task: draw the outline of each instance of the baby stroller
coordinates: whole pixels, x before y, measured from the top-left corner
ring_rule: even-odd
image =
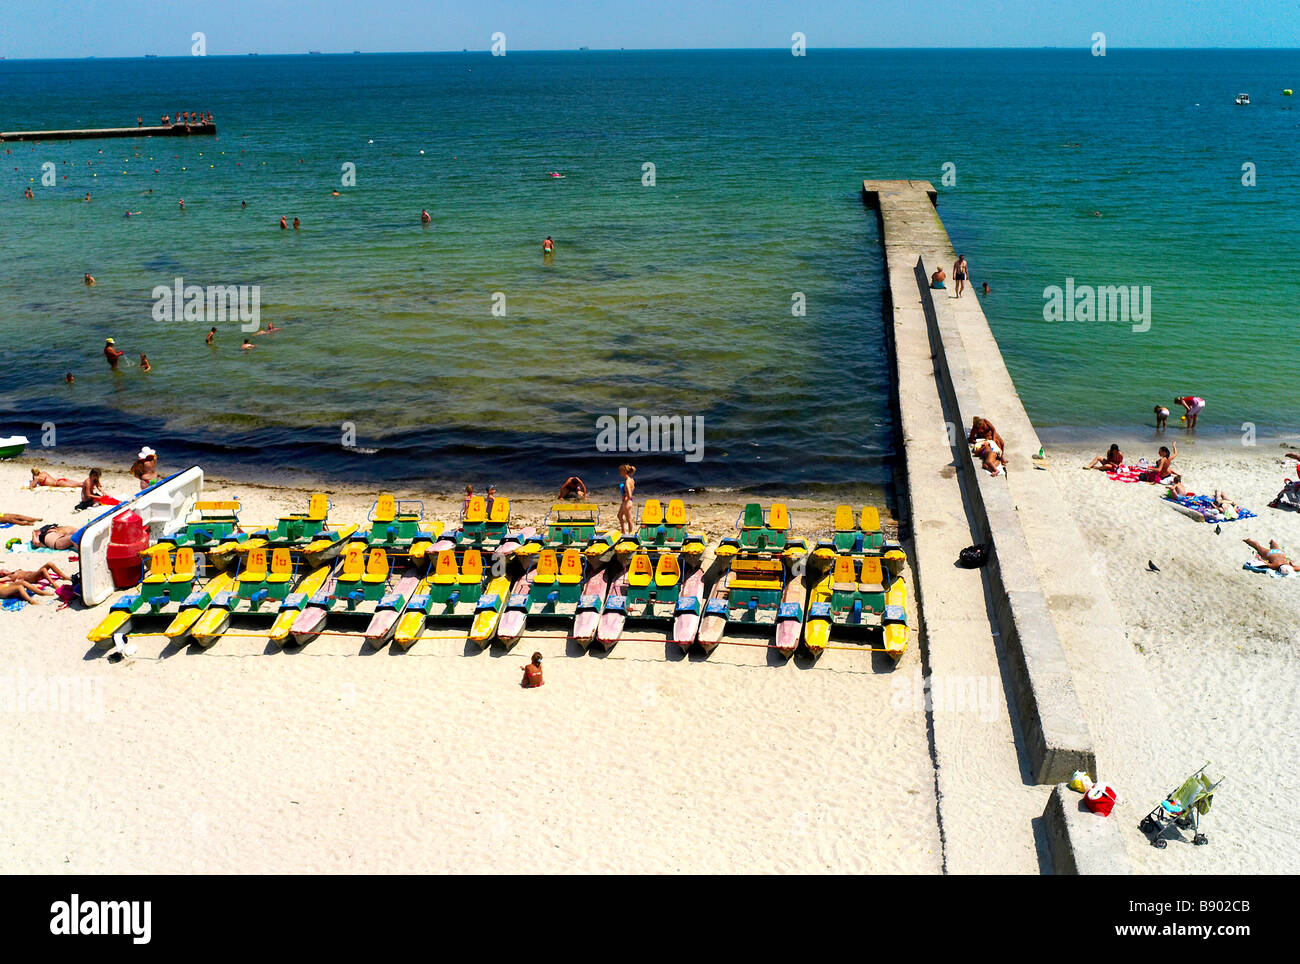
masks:
[[[1153,846],[1164,850],[1170,838],[1183,839],[1179,829],[1191,829],[1193,833],[1193,843],[1197,846],[1205,845],[1208,841],[1207,836],[1199,831],[1199,818],[1209,812],[1215,791],[1223,779],[1212,780],[1205,772],[1209,766],[1208,761],[1155,807],[1141,822],[1139,827]]]
[[[1300,511],[1300,481],[1286,480],[1283,488],[1268,507],[1294,511]]]

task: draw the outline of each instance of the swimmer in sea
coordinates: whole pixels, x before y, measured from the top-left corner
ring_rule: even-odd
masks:
[[[185,203],[183,198],[178,201],[179,208],[182,212],[185,207]]]
[[[300,220],[296,215],[293,221],[293,226],[294,230],[300,230]]]
[[[991,290],[988,282],[984,282],[982,285],[982,295],[986,296],[990,294]]]
[[[140,367],[141,371],[147,373],[152,371],[152,367],[146,355],[142,353],[140,356]]]
[[[427,210],[422,209],[421,214],[421,220],[422,224],[427,224],[431,223],[431,216]]]
[[[106,341],[104,349],[104,354],[110,366],[113,370],[117,370],[118,360],[125,355],[125,352],[114,347],[115,343],[113,338],[109,337]]]
[[[69,385],[75,384],[75,378],[72,372],[68,372],[65,376],[65,382]]]
[[[211,327],[205,338],[205,343],[209,346],[214,346],[214,341],[217,330],[215,326]]]
[[[554,243],[551,237],[547,235],[542,245],[543,254],[552,254],[554,251]]]
[[[246,351],[251,350],[256,347],[250,340],[246,337],[241,345],[241,350]]]
[[[283,230],[287,230],[287,217],[282,215],[279,226]]]
[[[96,280],[93,276],[88,273],[84,273],[84,284],[89,287],[90,286],[95,286]]]

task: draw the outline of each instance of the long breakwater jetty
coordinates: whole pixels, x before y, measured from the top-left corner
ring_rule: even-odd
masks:
[[[201,124],[189,125],[180,124],[160,126],[142,126],[119,128],[80,129],[0,132],[0,142],[77,140],[88,139],[166,136],[214,136],[217,132],[216,124]]]
[[[1163,726],[1153,692],[1076,524],[1057,477],[1075,467],[1035,462],[1041,442],[1021,402],[973,287],[957,299],[951,273],[945,289],[931,289],[930,274],[941,264],[949,271],[957,256],[937,211],[938,194],[928,180],[865,180],[862,185],[863,203],[876,212],[886,263],[886,325],[894,369],[903,459],[902,512],[911,529],[921,619],[923,666],[931,682],[933,739],[946,868],[949,872],[1128,871],[1127,849],[1145,843],[1136,832],[1121,834],[1118,824],[1076,812],[1078,794],[1045,793],[1045,785],[1062,784],[1078,769],[1144,797],[1158,793],[1149,781],[1158,768],[1152,743],[1130,729],[1136,717],[1153,729]],[[994,478],[975,462],[966,443],[966,429],[976,415],[991,420],[1005,441],[1008,470]],[[971,712],[943,712],[950,689],[989,679],[1001,682],[1002,705]],[[993,793],[1007,802],[997,827],[970,817],[962,802]],[[1034,835],[1040,867],[1008,866],[1007,835]],[[996,764],[976,772],[963,767],[963,748],[997,746]],[[988,545],[989,560],[981,570],[955,566],[962,547]]]

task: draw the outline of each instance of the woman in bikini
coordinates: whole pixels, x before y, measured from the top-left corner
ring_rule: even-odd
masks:
[[[1268,548],[1266,548],[1256,541],[1248,538],[1242,541],[1253,549],[1268,568],[1288,575],[1300,568],[1300,563],[1288,557],[1276,540],[1270,540]]]
[[[635,531],[632,515],[635,484],[634,480],[635,466],[628,464],[619,465],[619,470],[622,480],[619,485],[620,503],[618,514],[621,534],[630,534]]]
[[[45,580],[51,582],[60,580],[69,582],[69,577],[64,573],[53,563],[46,563],[36,570],[6,570],[0,569],[0,581],[21,582],[34,584]]]
[[[130,474],[138,479],[142,490],[146,488],[159,478],[157,467],[157,454],[152,448],[146,446],[138,453],[137,457],[130,470]]]
[[[1105,456],[1097,457],[1085,468],[1088,469],[1099,468],[1104,471],[1110,471],[1118,468],[1123,465],[1123,455],[1117,444],[1112,444],[1109,448]]]
[[[77,527],[71,526],[62,526],[55,524],[48,524],[32,532],[31,543],[33,548],[46,548],[58,550],[67,550],[73,548],[72,534],[77,531]]]
[[[33,525],[41,521],[41,517],[30,517],[22,514],[6,513],[0,513],[0,524],[9,525]]]
[[[33,598],[33,594],[44,596],[53,595],[53,591],[34,584],[21,581],[0,581],[0,598],[17,598],[29,603],[36,603],[37,599]]]
[[[1171,471],[1171,463],[1177,455],[1177,446],[1174,442],[1172,453],[1168,447],[1161,446],[1158,451],[1159,458],[1154,468],[1146,470],[1139,476],[1140,480],[1152,484],[1157,484],[1168,478],[1172,479],[1173,484],[1181,482],[1181,476]]]
[[[62,477],[55,477],[39,468],[31,468],[31,477],[29,488],[34,489],[43,486],[74,487],[78,484],[70,479]]]

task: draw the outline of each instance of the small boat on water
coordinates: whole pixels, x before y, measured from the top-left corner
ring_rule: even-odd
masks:
[[[29,440],[25,436],[17,435],[16,436],[0,437],[0,459],[9,459],[14,458],[22,454],[29,443]]]
[[[1250,105],[1251,102],[1249,93],[1242,92],[1237,95],[1235,99],[1235,103],[1240,106],[1245,105]]]

